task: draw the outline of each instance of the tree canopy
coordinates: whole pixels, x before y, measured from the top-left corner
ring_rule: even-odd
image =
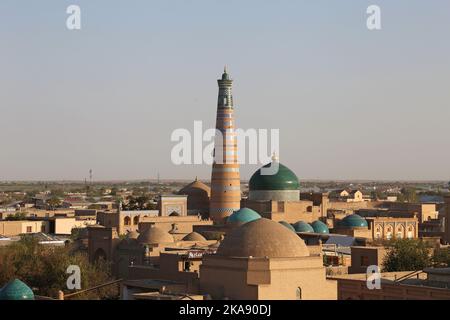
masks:
[[[431,253],[431,249],[425,242],[414,239],[397,239],[389,243],[388,247],[388,251],[383,262],[383,272],[412,271],[421,270],[432,265]]]
[[[450,249],[448,248],[442,248],[435,250],[433,257],[433,265],[436,267],[443,267],[445,268],[450,266]]]
[[[66,281],[70,275],[66,273],[68,266],[73,265],[79,266],[81,271],[81,290],[90,288],[113,280],[110,274],[108,265],[102,260],[95,264],[90,264],[86,253],[73,251],[70,247],[66,246],[59,247],[44,245],[40,245],[37,240],[30,237],[25,237],[13,244],[6,246],[0,248],[0,287],[15,278],[22,280],[38,295],[56,298],[60,289],[65,293],[71,293],[77,291],[67,289]],[[110,286],[78,295],[73,299],[112,299],[118,297],[118,290],[116,286]]]

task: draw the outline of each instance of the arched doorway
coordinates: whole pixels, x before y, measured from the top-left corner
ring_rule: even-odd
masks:
[[[105,251],[102,248],[98,248],[95,252],[94,257],[94,262],[97,262],[101,260],[105,261],[107,260],[107,256]]]

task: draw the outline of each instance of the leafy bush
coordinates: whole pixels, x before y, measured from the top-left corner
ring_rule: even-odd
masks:
[[[423,241],[412,239],[398,239],[389,243],[388,251],[383,263],[383,272],[412,271],[421,270],[432,265],[432,261],[430,253],[431,251],[430,247]]]
[[[68,265],[76,265],[80,267],[81,273],[81,290],[87,289],[113,280],[110,274],[109,267],[105,261],[101,261],[95,264],[90,264],[85,253],[72,251],[70,247],[65,246],[57,247],[53,246],[41,245],[34,239],[30,237],[24,237],[23,239],[11,245],[0,248],[0,286],[2,286],[10,280],[17,278],[25,282],[38,295],[56,298],[60,289],[65,293],[71,293],[77,290],[67,290],[66,282],[69,276],[66,272]],[[73,297],[73,299],[112,299],[118,297],[118,289],[116,285],[112,285],[103,288],[78,295]]]

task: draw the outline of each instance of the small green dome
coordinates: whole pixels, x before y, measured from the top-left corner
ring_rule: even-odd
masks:
[[[17,279],[16,279],[9,282],[1,289],[0,294],[0,300],[34,300],[34,294],[32,290],[23,282]]]
[[[256,171],[252,176],[249,182],[249,189],[254,191],[259,190],[299,190],[299,182],[297,177],[294,172],[282,164],[278,163],[279,167],[277,173],[273,175],[261,175],[261,168]],[[268,169],[273,162],[262,167]]]
[[[368,227],[367,221],[363,218],[360,216],[356,214],[352,214],[347,216],[343,219],[342,220],[340,224],[341,226],[349,228]]]
[[[314,231],[314,230],[311,225],[303,221],[299,221],[294,224],[293,223],[293,228],[294,228],[296,232],[304,232],[313,233]]]
[[[241,224],[249,222],[255,220],[260,219],[261,217],[257,212],[251,209],[247,208],[242,208],[236,211],[228,217],[227,223],[236,223]]]
[[[320,233],[327,234],[329,233],[329,229],[327,225],[321,221],[319,220],[315,221],[311,224],[311,225],[315,233]]]
[[[294,232],[295,232],[295,230],[293,226],[287,222],[285,221],[279,221],[280,225],[281,224],[290,230]]]

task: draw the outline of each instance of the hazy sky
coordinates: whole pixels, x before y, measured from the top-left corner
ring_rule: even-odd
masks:
[[[210,178],[210,167],[206,165],[178,166],[171,164],[170,153],[174,143],[169,140],[172,130],[179,128],[193,129],[193,120],[203,120],[205,126],[214,126],[217,100],[217,79],[226,63],[234,80],[234,95],[237,126],[243,128],[280,128],[281,160],[303,179],[450,179],[450,2],[446,0],[362,1],[337,1],[189,0],[131,1],[93,0],[50,1],[0,0],[0,180],[29,179],[84,179],[92,167],[95,179],[155,179],[159,170],[162,178]],[[74,3],[81,7],[82,30],[70,32],[66,27],[66,7]],[[366,9],[371,3],[381,6],[382,31],[369,31],[366,26]],[[256,166],[244,166],[241,177],[247,180]]]

